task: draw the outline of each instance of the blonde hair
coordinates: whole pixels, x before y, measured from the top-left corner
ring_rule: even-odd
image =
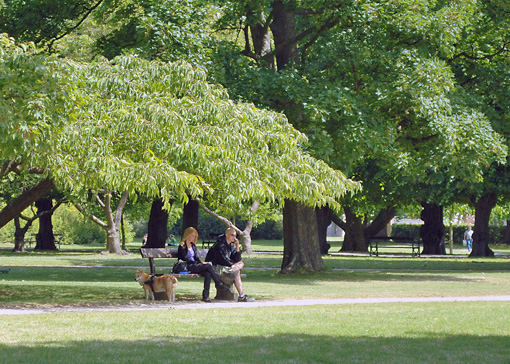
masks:
[[[232,227],[228,227],[225,231],[225,235],[226,235],[230,232],[236,232],[237,235],[237,231]]]
[[[197,230],[193,227],[188,227],[184,232],[183,236],[181,240],[180,245],[184,246],[187,239],[192,233],[194,233],[196,234],[193,243],[194,244],[196,245],[198,238],[198,234]]]

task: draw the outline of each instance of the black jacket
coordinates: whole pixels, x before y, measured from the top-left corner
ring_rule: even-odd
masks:
[[[189,264],[202,264],[202,263],[198,255],[198,251],[196,245],[192,243],[192,249],[194,250],[195,256],[195,261],[191,261],[186,258],[187,253],[188,249],[186,245],[187,244],[181,245],[179,243],[178,250],[178,259],[185,261]]]
[[[206,261],[210,262],[214,265],[230,266],[237,262],[242,261],[241,252],[237,252],[234,243],[227,244],[225,234],[219,236],[217,241],[209,250],[206,257]]]

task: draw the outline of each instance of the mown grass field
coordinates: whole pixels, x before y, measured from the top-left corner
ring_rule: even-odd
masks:
[[[233,309],[219,308],[213,303],[198,309],[174,308],[163,301],[153,304],[158,308],[144,311],[70,312],[18,315],[0,315],[1,363],[187,363],[191,361],[217,363],[504,363],[510,363],[510,302],[501,302],[458,302],[378,303],[246,308],[240,303]],[[441,258],[379,257],[332,255],[323,257],[327,268],[323,273],[284,275],[278,273],[282,257],[277,250],[267,250],[269,246],[277,247],[277,242],[253,242],[268,252],[245,256],[247,277],[244,281],[245,291],[258,301],[285,300],[295,301],[309,298],[452,297],[510,295],[510,259],[505,255],[494,258],[472,259],[461,255]],[[114,307],[129,305],[137,307],[145,303],[141,287],[133,280],[135,267],[148,268],[148,263],[135,252],[125,256],[102,255],[98,246],[79,251],[64,246],[61,251],[16,253],[0,248],[0,268],[10,268],[9,273],[0,274],[0,308],[31,307],[54,307],[110,305]],[[177,301],[198,301],[203,287],[202,280],[181,279],[177,291]],[[156,265],[161,272],[168,270],[171,263],[158,260]],[[494,251],[505,254],[505,246]]]

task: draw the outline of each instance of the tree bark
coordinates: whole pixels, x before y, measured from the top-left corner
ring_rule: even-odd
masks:
[[[184,206],[183,210],[183,214],[182,231],[184,232],[187,227],[193,227],[198,230],[199,214],[199,208],[200,206],[198,201],[190,198]]]
[[[506,221],[506,225],[503,230],[502,233],[502,243],[506,245],[510,245],[510,220],[507,219]]]
[[[494,252],[488,247],[489,239],[489,222],[491,213],[497,202],[498,196],[494,193],[486,193],[475,202],[475,223],[473,237],[473,243],[472,250],[469,257],[494,257]]]
[[[349,206],[344,206],[344,212],[346,216],[346,221],[344,222],[339,218],[333,214],[332,220],[345,231],[344,241],[342,245],[341,251],[346,252],[367,252],[369,243],[371,237],[378,235],[379,232],[385,228],[395,215],[396,207],[391,206],[381,209],[376,217],[369,224],[365,215],[358,215]]]
[[[331,209],[327,206],[322,207],[318,207],[315,209],[317,221],[318,228],[319,240],[320,251],[323,255],[327,254],[331,246],[327,241],[327,231],[328,227],[331,223]]]
[[[295,38],[296,34],[295,25],[295,13],[287,7],[287,2],[282,0],[277,0],[273,2],[273,10],[274,18],[270,28],[273,34],[274,39],[275,49],[280,49],[276,55],[277,69],[280,70],[286,68],[290,61],[294,61],[296,64],[299,61],[296,43],[289,43],[290,40]]]
[[[165,246],[168,235],[167,229],[168,221],[168,211],[162,208],[164,205],[162,199],[155,199],[152,204],[148,224],[148,231],[147,242],[145,246],[149,248],[164,248]]]
[[[349,206],[344,206],[345,219],[345,223],[339,225],[345,232],[344,239],[341,250],[343,252],[364,252],[368,251],[368,245],[367,240],[365,234],[365,230],[367,223],[364,215],[357,215]]]
[[[115,214],[113,214],[111,207],[111,193],[107,192],[103,202],[96,193],[96,199],[103,210],[107,222],[103,221],[92,214],[88,214],[87,218],[97,224],[106,231],[107,236],[106,249],[108,253],[125,255],[127,252],[122,249],[120,243],[120,235],[119,231],[122,214],[128,198],[128,192],[124,191],[122,194],[116,209]],[[83,207],[76,203],[75,206],[82,214],[84,211]]]
[[[383,229],[386,229],[388,225],[395,216],[396,210],[394,206],[388,206],[388,207],[381,209],[378,214],[371,223],[367,226],[365,234],[368,238],[379,235]],[[387,236],[386,232],[383,233]]]
[[[30,189],[25,191],[17,198],[7,205],[0,213],[0,228],[4,226],[13,219],[18,216],[27,208],[33,203],[44,196],[52,190],[55,186],[50,179],[45,179]]]
[[[424,222],[423,226],[420,227],[420,236],[423,242],[423,252],[420,254],[429,255],[446,255],[445,238],[445,233],[446,231],[443,220],[443,207],[433,203],[421,202],[423,209],[421,213],[421,218]]]
[[[24,227],[22,227],[20,221],[20,217],[16,217],[15,219],[14,217],[15,229],[15,234],[14,232],[15,239],[13,252],[25,252],[24,242],[26,233],[34,220],[32,219],[28,220]]]
[[[57,250],[55,243],[55,238],[53,232],[52,217],[52,213],[47,213],[53,209],[53,203],[51,198],[42,198],[35,202],[35,206],[37,207],[38,211],[38,215],[40,215],[39,222],[39,231],[36,237],[36,243],[35,250]]]
[[[114,214],[113,214],[112,210],[111,201],[111,194],[107,194],[105,197],[105,201],[104,210],[107,220],[107,252],[115,254],[127,254],[127,252],[122,249],[120,243],[120,226],[123,210],[127,202],[128,196],[128,192],[126,191],[122,194]]]
[[[217,219],[223,223],[226,227],[230,227],[235,229],[240,238],[240,242],[243,248],[243,252],[248,254],[252,254],[252,245],[251,232],[253,228],[253,220],[248,220],[244,229],[242,230],[236,226],[233,222],[209,209],[209,208],[202,203],[201,202],[200,207],[211,216]],[[254,214],[258,209],[260,202],[259,201],[255,201],[251,206],[251,210]]]
[[[293,200],[286,200],[284,205],[283,218],[284,252],[283,260],[280,272],[284,274],[305,271],[321,271],[325,266],[321,256],[319,246],[316,214],[314,209],[306,206]]]

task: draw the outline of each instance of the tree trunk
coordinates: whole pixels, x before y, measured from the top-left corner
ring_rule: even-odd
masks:
[[[244,230],[239,230],[238,233],[240,237],[240,242],[243,248],[243,253],[251,254],[253,252],[252,249],[252,244],[251,233],[253,226],[253,221],[249,220],[246,225]]]
[[[183,214],[182,231],[184,232],[187,227],[193,227],[198,230],[199,214],[199,201],[190,198],[188,202],[184,206],[183,210]]]
[[[342,245],[341,252],[364,252],[368,251],[368,243],[365,234],[365,230],[367,222],[364,215],[358,215],[354,212],[348,206],[344,206],[344,212],[346,217],[344,225],[339,225],[345,232],[344,240]]]
[[[287,7],[287,2],[282,0],[277,0],[273,2],[273,11],[274,17],[270,28],[273,34],[275,49],[278,50],[276,55],[277,69],[281,70],[285,69],[289,62],[293,60],[296,64],[299,61],[298,56],[297,47],[295,43],[289,43],[288,41],[296,37],[295,22],[295,12]]]
[[[114,215],[112,211],[111,200],[111,194],[106,194],[105,199],[105,203],[103,207],[106,216],[107,222],[108,227],[106,231],[107,233],[107,252],[114,254],[127,254],[127,252],[122,249],[120,243],[120,226],[123,210],[127,202],[128,196],[128,192],[124,191],[120,199]]]
[[[281,273],[293,273],[301,271],[321,271],[325,267],[320,253],[319,246],[316,214],[314,209],[306,206],[293,200],[286,200],[283,211],[284,256],[281,269]]]
[[[148,224],[148,231],[147,242],[145,246],[149,248],[164,248],[166,243],[167,237],[168,211],[162,208],[164,205],[162,200],[158,199],[155,199],[152,204]]]
[[[121,239],[122,244],[121,246],[122,250],[126,251],[126,239],[125,228],[123,215],[122,213],[121,222]]]
[[[389,223],[395,215],[395,208],[391,206],[382,209],[370,224],[367,223],[366,216],[356,214],[349,206],[344,206],[344,212],[346,216],[346,222],[342,221],[339,217],[332,213],[332,221],[344,230],[345,234],[343,243],[340,251],[347,252],[367,252],[370,238],[379,234]]]
[[[52,180],[45,179],[30,189],[25,191],[17,198],[0,211],[0,228],[4,226],[13,219],[18,216],[27,208],[33,203],[44,196],[49,192],[55,187]]]
[[[494,252],[488,247],[489,239],[489,221],[492,210],[497,202],[497,194],[493,193],[486,193],[475,202],[475,223],[473,237],[473,243],[472,250],[469,257],[494,257]]]
[[[35,250],[57,250],[55,243],[55,238],[53,232],[52,217],[53,213],[46,213],[53,209],[53,202],[51,198],[43,198],[36,201],[35,204],[38,210],[38,215],[40,215],[39,222],[39,231],[36,237],[36,243]]]
[[[327,254],[331,246],[327,241],[327,231],[328,227],[331,223],[331,211],[328,205],[320,208],[318,207],[315,209],[317,221],[320,251],[323,255]]]
[[[275,69],[274,61],[272,57],[266,59],[262,58],[271,51],[271,38],[267,24],[267,20],[263,12],[254,13],[248,6],[246,10],[248,21],[250,24],[251,37],[253,45],[253,50],[254,54],[253,55],[249,40],[249,34],[245,33],[245,47],[244,54],[259,61],[263,66],[269,69]],[[244,31],[248,31],[247,27]]]
[[[421,203],[423,209],[421,213],[421,218],[424,222],[423,226],[420,227],[420,236],[423,242],[423,250],[422,254],[427,255],[446,255],[445,240],[445,227],[443,221],[443,207],[433,203],[431,204],[424,202]]]
[[[25,240],[25,237],[26,233],[34,220],[30,220],[26,223],[24,227],[22,227],[20,221],[20,217],[16,217],[15,219],[14,217],[15,229],[15,234],[14,232],[15,239],[13,252],[25,252],[24,244]]]
[[[365,236],[369,238],[379,235],[379,234],[384,234],[384,236],[388,236],[387,233],[387,226],[395,216],[396,210],[392,205],[380,210],[380,211],[373,221],[366,227]],[[380,232],[384,230],[383,233]]]
[[[502,235],[502,239],[503,239],[502,243],[508,245],[510,245],[510,220],[507,219],[506,221],[506,225],[503,230]]]

